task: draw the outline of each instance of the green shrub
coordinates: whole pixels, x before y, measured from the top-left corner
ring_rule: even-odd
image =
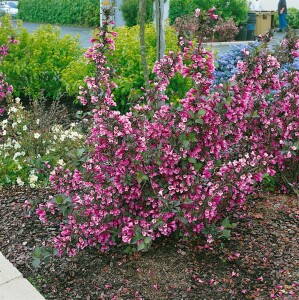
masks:
[[[170,4],[169,17],[171,24],[173,24],[176,18],[185,15],[189,14],[194,12],[197,7],[203,10],[208,10],[214,6],[217,8],[216,13],[220,16],[225,20],[232,18],[237,25],[238,25],[247,21],[249,8],[247,0],[233,0],[229,1],[223,0],[212,0],[208,1],[194,0],[170,0]]]
[[[139,0],[123,0],[122,7],[121,5],[121,10],[127,26],[129,27],[137,25],[138,21],[139,4]],[[147,0],[147,5],[146,12],[147,10],[146,18],[146,22],[149,23],[153,21],[153,0],[149,0],[148,2]]]
[[[1,30],[0,41],[4,40],[8,33],[15,35],[19,43],[10,47],[9,53],[5,58],[1,67],[1,71],[6,74],[7,81],[14,86],[14,95],[23,98],[27,98],[37,99],[42,92],[48,99],[56,99],[59,94],[65,94],[66,90],[61,81],[62,71],[72,62],[76,61],[83,54],[83,50],[80,46],[79,40],[69,35],[60,38],[60,30],[50,25],[40,26],[38,30],[31,34],[19,24],[18,30],[14,31],[9,20],[5,18],[1,21],[4,33]]]
[[[99,25],[99,0],[46,0],[48,1],[40,0],[19,0],[19,18],[24,21],[35,22],[47,23],[54,24],[72,24],[82,26],[94,26]]]
[[[0,122],[0,129],[2,132],[0,143],[0,185],[11,184],[16,184],[21,185],[28,184],[32,188],[48,183],[49,175],[52,165],[66,165],[71,168],[73,164],[73,159],[72,154],[74,149],[83,144],[83,136],[80,128],[79,123],[71,123],[68,117],[68,113],[65,107],[57,102],[53,102],[49,106],[44,99],[31,102],[30,109],[26,110],[22,105],[18,97],[14,100],[8,100],[7,107],[7,117]]]
[[[115,51],[113,56],[109,56],[108,59],[110,66],[114,71],[116,75],[114,79],[118,87],[114,92],[117,104],[117,108],[122,112],[127,111],[131,105],[140,94],[140,87],[144,86],[143,68],[141,62],[139,34],[139,26],[125,27],[114,28],[118,35],[115,41]],[[87,67],[83,58],[79,60],[71,63],[62,73],[62,82],[69,93],[75,93],[80,85],[84,85],[82,79],[87,74],[92,75],[95,71],[89,66]],[[146,33],[147,61],[150,72],[156,60],[156,34],[153,24],[146,25]],[[167,92],[168,96],[174,101],[183,96],[187,89],[186,82],[182,77],[177,75],[172,81]],[[172,27],[166,27],[166,53],[170,50],[177,49],[177,37],[175,31]],[[178,92],[176,88],[179,84],[181,87]]]
[[[287,14],[287,18],[288,24],[291,28],[295,29],[299,29],[299,10],[295,8],[289,8]]]
[[[174,24],[176,18],[185,15],[187,15],[195,11],[195,9],[199,7],[198,1],[190,0],[170,0],[169,19],[171,24]]]

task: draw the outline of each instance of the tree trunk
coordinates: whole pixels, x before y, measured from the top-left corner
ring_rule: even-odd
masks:
[[[165,50],[165,39],[164,20],[164,0],[155,0],[155,11],[156,31],[156,60],[158,61],[163,57]]]
[[[144,84],[146,89],[150,88],[149,87],[149,74],[146,56],[146,48],[145,33],[145,29],[146,9],[146,0],[139,0],[139,9],[140,29],[140,47],[142,64],[143,68],[144,78]]]

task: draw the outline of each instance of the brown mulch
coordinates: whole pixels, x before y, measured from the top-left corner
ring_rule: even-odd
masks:
[[[55,300],[84,299],[88,300],[113,299],[147,299],[151,300],[170,299],[205,299],[209,300],[234,299],[299,299],[299,203],[296,197],[281,195],[270,195],[261,197],[257,200],[251,201],[246,211],[234,215],[238,225],[233,232],[231,241],[212,245],[212,249],[202,249],[200,239],[197,244],[178,244],[171,238],[157,241],[149,252],[131,256],[116,252],[101,254],[93,250],[88,250],[73,258],[56,259],[50,264],[39,269],[34,269],[31,264],[31,253],[35,245],[41,246],[44,241],[55,235],[56,229],[44,227],[35,216],[27,218],[22,207],[26,199],[44,199],[51,193],[48,189],[34,190],[23,188],[5,188],[0,191],[0,250],[47,299]]]

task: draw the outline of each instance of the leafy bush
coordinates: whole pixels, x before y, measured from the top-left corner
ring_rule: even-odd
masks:
[[[204,34],[205,39],[210,40],[223,42],[228,41],[232,41],[238,32],[238,28],[237,27],[232,19],[225,21],[220,17],[218,17],[217,20],[213,20],[209,21],[209,26],[206,26],[205,35]],[[188,14],[190,15],[185,15],[181,17],[176,18],[174,25],[174,27],[180,37],[186,38],[191,40],[195,38],[196,36],[201,35],[203,30],[202,25],[198,23],[198,20],[194,14]]]
[[[139,0],[123,0],[121,8],[122,13],[126,23],[126,26],[130,27],[138,24],[139,8]],[[147,0],[146,15],[146,22],[149,23],[153,22],[153,0],[149,0],[148,2]]]
[[[295,8],[288,8],[287,17],[288,24],[291,28],[295,29],[299,29],[299,10]]]
[[[194,0],[196,1],[190,0],[170,0],[170,4],[169,17],[171,24],[173,24],[176,18],[183,15],[187,15],[193,12],[197,8],[207,11],[213,6],[217,8],[217,12],[221,18],[222,18],[226,21],[230,19],[233,19],[236,25],[242,24],[247,22],[249,8],[248,1],[244,0],[233,0],[229,1],[223,0],[216,0],[206,1]]]
[[[0,39],[3,40],[3,35],[12,31],[19,43],[11,47],[10,51],[3,61],[1,68],[6,75],[8,82],[14,86],[14,95],[19,97],[26,98],[39,99],[41,92],[49,99],[55,100],[59,94],[63,94],[67,92],[62,83],[62,72],[71,62],[75,61],[82,55],[83,51],[80,46],[78,39],[67,35],[61,38],[59,29],[49,25],[41,26],[36,31],[31,34],[19,24],[18,30],[14,32],[10,21],[6,19],[2,19],[2,27],[5,33],[0,33]]]
[[[72,152],[74,148],[80,147],[83,141],[83,136],[80,132],[80,128],[78,124],[74,123],[70,124],[67,112],[65,108],[57,102],[53,102],[49,108],[46,104],[45,100],[35,101],[31,103],[30,110],[26,110],[22,105],[19,98],[7,102],[7,117],[0,122],[0,128],[2,132],[2,137],[0,143],[0,185],[7,184],[29,185],[33,188],[42,184],[48,184],[49,174],[51,170],[51,166],[58,164],[72,166],[73,162]]]
[[[147,250],[155,239],[175,233],[187,239],[204,233],[210,241],[209,228],[226,213],[242,205],[247,198],[255,192],[257,183],[262,181],[264,174],[272,175],[298,162],[299,107],[298,102],[298,87],[299,72],[294,71],[279,73],[280,63],[267,47],[266,38],[252,53],[246,50],[244,60],[238,62],[238,73],[225,85],[213,86],[214,76],[214,55],[199,44],[181,42],[183,53],[171,52],[154,66],[155,79],[150,88],[133,108],[124,115],[114,109],[116,104],[112,93],[111,70],[106,64],[105,53],[114,48],[114,40],[104,32],[99,32],[95,38],[95,44],[86,52],[86,57],[97,66],[97,77],[86,77],[87,88],[80,91],[80,101],[91,106],[90,132],[86,141],[90,148],[87,161],[77,170],[57,168],[50,179],[59,194],[38,208],[37,213],[43,222],[53,222],[60,225],[61,233],[53,240],[53,244],[60,254],[74,255],[85,248],[94,246],[103,251],[120,244],[136,251]],[[170,81],[177,73],[193,81],[193,86],[180,101],[178,105],[168,104],[165,92]],[[290,62],[299,55],[299,40],[288,37],[282,44],[288,51]],[[225,230],[232,227],[227,220],[222,223]],[[222,233],[217,230],[217,235],[229,238],[228,232]],[[197,12],[198,18],[204,17]],[[271,96],[273,101],[266,101]]]
[[[141,63],[140,49],[139,32],[139,26],[123,27],[115,28],[117,35],[115,42],[115,50],[113,55],[107,55],[110,68],[113,69],[116,76],[114,80],[118,87],[114,90],[118,109],[122,112],[126,112],[141,94],[140,88],[144,85],[143,69]],[[90,75],[94,73],[94,67],[86,64],[84,59],[80,59],[71,63],[62,73],[62,83],[69,93],[77,93],[79,86],[84,86],[82,81],[86,74]],[[153,67],[156,56],[156,38],[155,27],[151,24],[147,24],[145,30],[147,53],[147,60],[150,70]],[[179,99],[187,91],[188,87],[180,75],[172,80],[167,92],[171,99]],[[166,51],[177,48],[177,37],[172,27],[166,27]],[[182,87],[180,91],[175,88],[179,85]]]
[[[41,23],[58,24],[68,24],[84,26],[95,26],[99,25],[99,0],[50,0],[46,1],[40,0],[20,0],[18,5],[19,11],[18,15],[20,19],[24,21]]]
[[[215,26],[215,38],[217,41],[224,42],[230,41],[234,40],[234,39],[238,32],[238,27],[237,27],[232,19],[225,21],[221,18],[219,18],[217,23]]]

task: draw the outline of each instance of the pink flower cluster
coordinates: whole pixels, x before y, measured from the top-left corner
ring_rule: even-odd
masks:
[[[6,97],[12,93],[13,88],[6,82],[5,77],[1,71],[0,74],[0,104],[1,106],[1,102],[5,100]],[[8,53],[8,47],[7,45],[4,45],[0,46],[0,64],[2,60]],[[1,107],[0,105],[0,116],[3,115],[4,111],[5,111],[4,107]]]
[[[80,91],[80,99],[83,104],[93,103],[91,130],[86,142],[91,148],[87,161],[80,170],[73,171],[56,168],[50,179],[59,194],[63,194],[71,199],[72,208],[66,218],[62,218],[58,203],[39,206],[37,213],[43,221],[51,220],[60,224],[61,232],[52,242],[61,254],[73,255],[87,247],[98,247],[102,252],[117,244],[125,244],[142,249],[144,244],[157,238],[177,232],[186,238],[199,235],[205,226],[220,219],[225,212],[242,206],[247,197],[255,192],[256,185],[266,173],[273,175],[293,161],[298,161],[297,145],[299,134],[299,72],[293,71],[279,75],[279,62],[262,44],[252,56],[249,52],[244,62],[239,62],[239,72],[225,85],[213,86],[214,58],[213,53],[203,49],[201,44],[188,43],[179,54],[171,53],[155,65],[154,70],[157,79],[143,97],[144,105],[138,104],[124,115],[114,109],[110,70],[106,65],[105,50],[113,50],[113,41],[106,32],[99,32],[94,41],[94,45],[85,55],[97,65],[98,71],[95,77],[86,79],[88,89]],[[165,92],[170,80],[176,74],[180,74],[193,82],[192,87],[177,106],[169,102]]]

